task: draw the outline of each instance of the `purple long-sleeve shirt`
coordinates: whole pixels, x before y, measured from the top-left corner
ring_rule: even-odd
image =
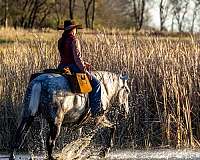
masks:
[[[78,66],[78,67],[81,71],[85,71],[85,67],[81,52],[81,49],[79,40],[72,34],[67,34],[69,35],[64,35],[59,39],[58,44],[58,48],[60,53],[61,59],[60,64],[74,64]]]
[[[85,70],[84,60],[83,62],[81,51],[80,43],[78,39],[74,39],[72,42],[73,53],[74,59],[74,60],[76,64],[82,72],[83,71]]]

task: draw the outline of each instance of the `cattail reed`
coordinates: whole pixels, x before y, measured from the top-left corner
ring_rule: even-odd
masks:
[[[79,33],[84,59],[92,64],[98,70],[104,70],[119,73],[124,67],[128,69],[130,79],[129,84],[131,89],[130,100],[130,114],[126,119],[123,115],[123,110],[115,107],[111,112],[110,117],[117,127],[115,138],[115,147],[134,147],[136,148],[168,146],[175,147],[195,147],[199,146],[200,134],[200,71],[200,51],[199,40],[194,37],[156,37],[148,35],[135,35],[133,31],[121,32],[117,30],[104,30],[91,33],[87,31]],[[1,68],[0,69],[0,97],[1,111],[0,113],[2,121],[0,123],[2,129],[0,133],[1,150],[8,147],[8,141],[17,125],[15,122],[19,119],[23,97],[26,88],[31,74],[47,68],[55,68],[59,61],[59,57],[57,47],[57,40],[60,33],[52,32],[40,34],[35,31],[32,33],[25,33],[30,35],[26,40],[21,37],[25,31],[19,30],[18,37],[11,36],[9,43],[1,44],[0,51]],[[62,137],[67,135],[61,133]],[[1,30],[1,35],[5,30]]]

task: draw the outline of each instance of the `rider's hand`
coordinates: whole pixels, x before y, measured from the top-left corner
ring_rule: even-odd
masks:
[[[90,71],[92,67],[92,65],[90,63],[86,62],[84,62],[86,69]]]

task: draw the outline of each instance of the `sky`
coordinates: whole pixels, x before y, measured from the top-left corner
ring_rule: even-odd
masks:
[[[151,8],[150,11],[152,19],[152,21],[150,23],[151,26],[155,26],[154,27],[159,29],[160,27],[160,21],[159,12],[159,8],[157,4],[155,5],[153,5],[155,6]]]
[[[159,4],[160,0],[154,0],[154,4],[153,7],[151,7],[150,11],[152,19],[152,22],[151,20],[150,25],[154,27],[155,28],[159,29],[160,28],[160,24],[159,9]],[[191,25],[191,19],[193,11],[194,4],[191,0],[190,3],[190,4],[188,8],[188,13],[186,15],[187,23],[185,23],[186,27],[192,26]],[[165,27],[169,30],[170,30],[171,24],[171,17],[169,17],[169,18],[166,22]],[[199,31],[198,22],[197,18],[195,22],[196,24],[195,31]]]

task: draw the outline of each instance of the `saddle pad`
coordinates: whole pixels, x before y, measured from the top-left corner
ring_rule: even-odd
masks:
[[[59,74],[63,76],[69,81],[70,85],[70,87],[73,93],[88,93],[92,91],[92,87],[88,78],[86,74],[84,73],[78,73],[72,74],[68,72],[67,73],[57,69],[45,69],[47,70],[43,70],[43,72],[36,73],[32,74],[29,82],[36,78],[37,77],[42,74],[48,73],[52,73]]]

